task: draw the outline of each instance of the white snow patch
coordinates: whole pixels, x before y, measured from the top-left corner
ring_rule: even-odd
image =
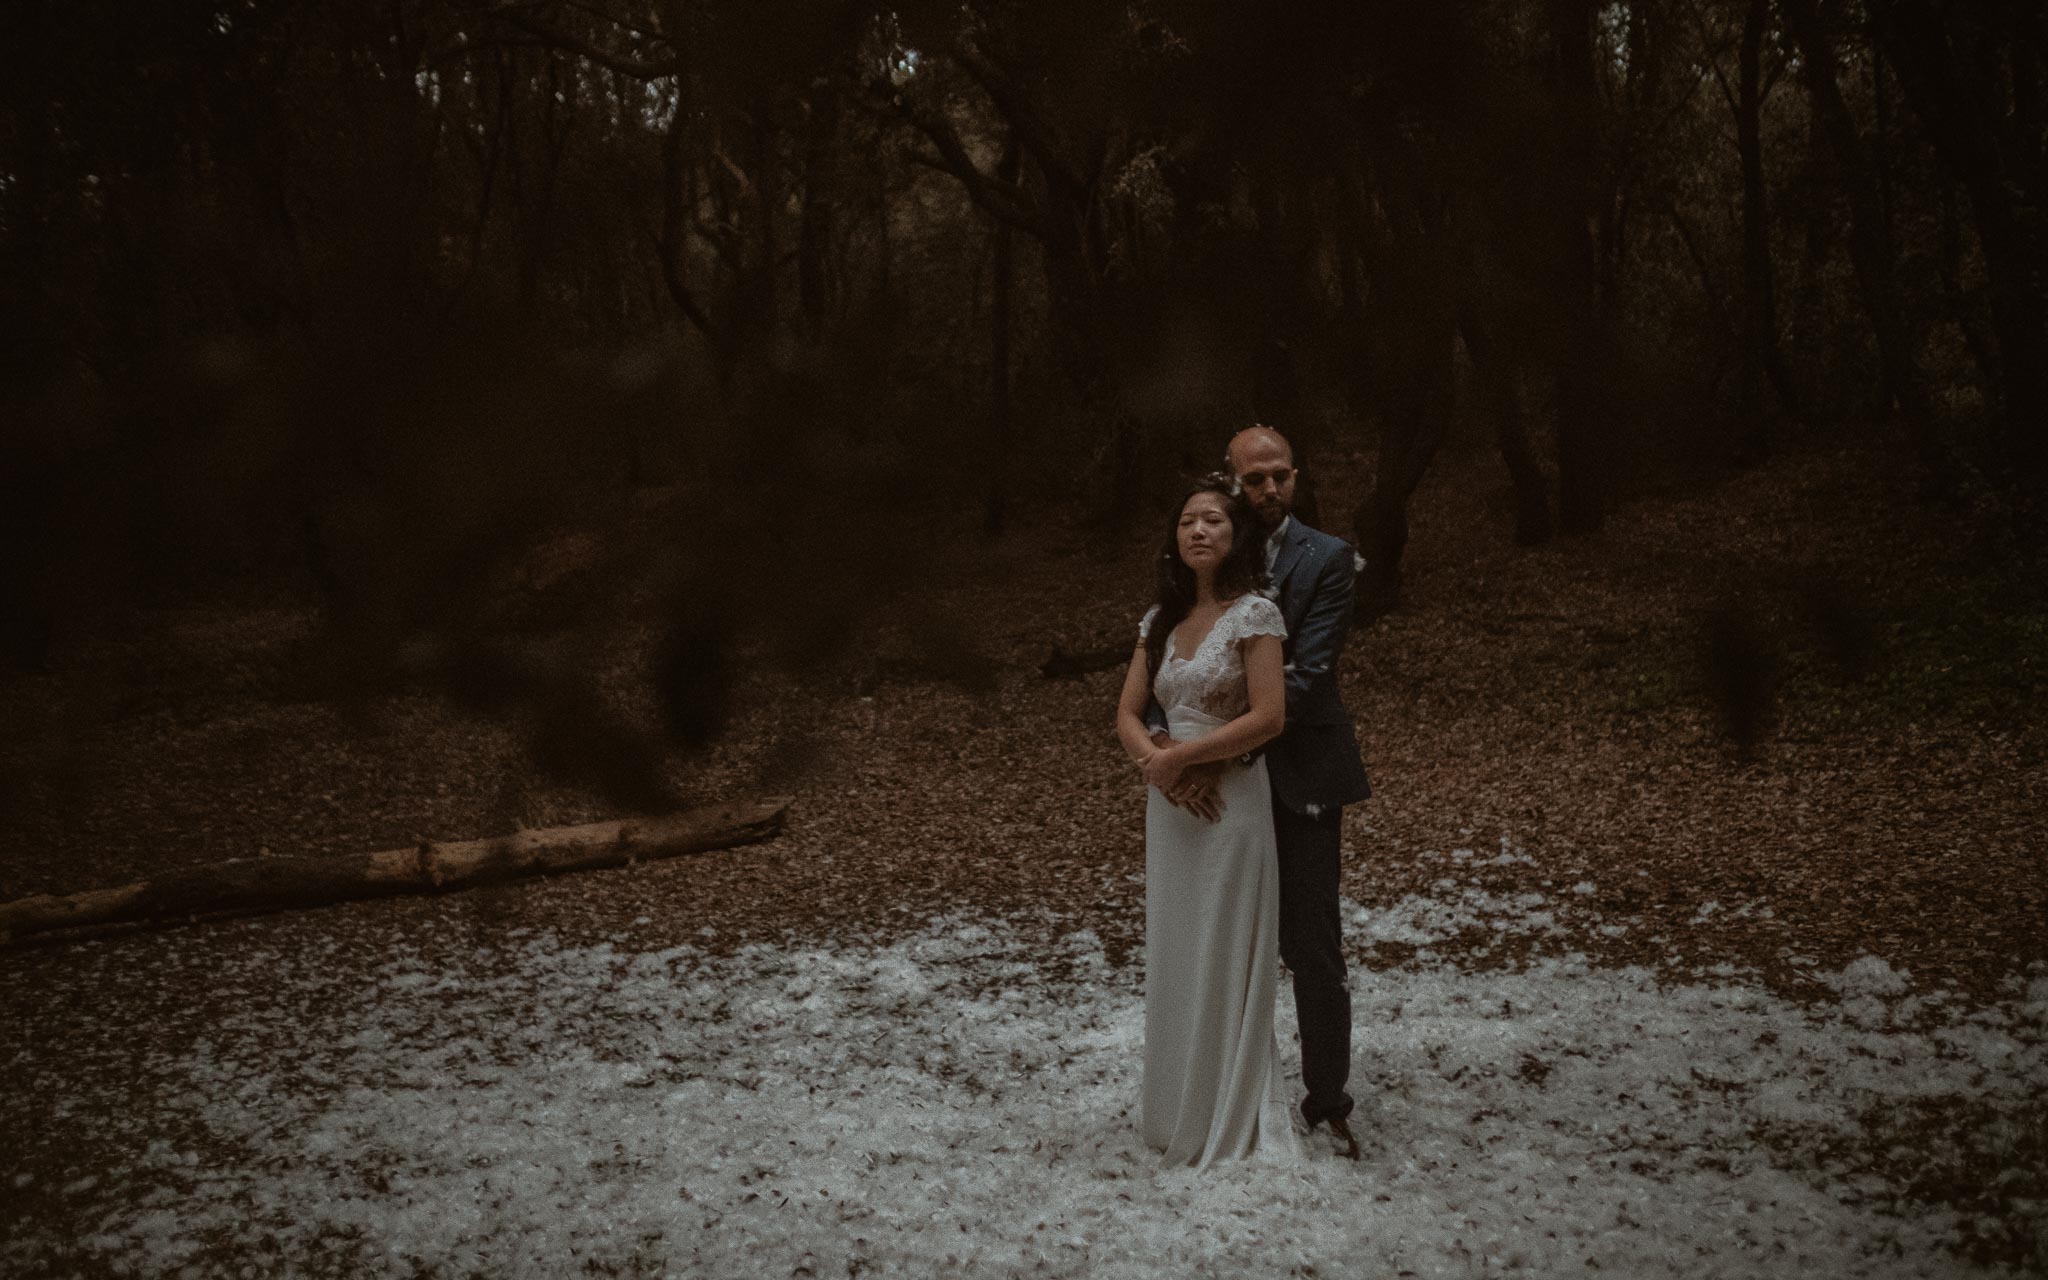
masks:
[[[1321,1141],[1307,1166],[1161,1170],[1135,1130],[1143,1029],[1141,972],[1111,966],[1092,931],[1043,936],[1002,921],[958,919],[892,943],[750,945],[731,955],[573,945],[541,932],[431,960],[393,945],[381,985],[334,985],[331,955],[250,951],[203,1037],[170,1050],[139,1050],[132,1029],[108,1028],[105,1044],[29,1043],[16,1057],[31,1115],[89,1086],[92,1060],[137,1062],[150,1088],[117,1100],[87,1095],[66,1132],[124,1154],[22,1211],[0,1251],[0,1271],[348,1275],[963,1274],[967,1275],[1416,1274],[1958,1276],[1971,1269],[1954,1250],[1970,1223],[1832,1161],[1875,1112],[1957,1097],[2013,1112],[2048,1085],[2048,1053],[2037,1030],[2048,979],[2035,979],[2018,1009],[1958,1016],[1928,1032],[1905,1031],[1888,1004],[1908,979],[1873,956],[1826,976],[1847,1003],[1809,1010],[1727,977],[1670,986],[1648,969],[1595,970],[1577,953],[1501,974],[1427,962],[1353,972],[1360,1164],[1338,1160]],[[1469,928],[1545,935],[1560,931],[1541,894],[1502,896],[1452,885],[1444,898],[1409,898],[1379,911],[1347,903],[1352,942],[1439,942]],[[1804,1134],[1792,1159],[1758,1135]],[[1292,1045],[1292,1000],[1281,992],[1281,1036]]]
[[[1862,996],[1890,997],[1900,995],[1908,989],[1911,974],[1895,969],[1880,957],[1865,955],[1846,966],[1839,975],[1820,975],[1820,979],[1847,998]]]

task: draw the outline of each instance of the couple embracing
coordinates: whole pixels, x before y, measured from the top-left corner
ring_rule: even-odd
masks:
[[[1351,1010],[1342,945],[1339,894],[1342,807],[1370,794],[1352,723],[1339,697],[1337,663],[1352,612],[1355,560],[1349,545],[1292,517],[1297,472],[1287,440],[1269,428],[1255,425],[1231,439],[1228,474],[1198,483],[1176,510],[1158,563],[1159,601],[1145,616],[1119,702],[1118,737],[1149,785],[1146,824],[1146,1012],[1141,1132],[1168,1165],[1205,1165],[1223,1159],[1299,1160],[1304,1154],[1272,1024],[1279,962],[1292,973],[1306,1092],[1297,1112],[1310,1131],[1325,1124],[1353,1160],[1359,1150],[1348,1124]]]

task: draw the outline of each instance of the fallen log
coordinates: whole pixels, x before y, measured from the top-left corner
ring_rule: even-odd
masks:
[[[63,896],[41,895],[0,904],[0,943],[10,943],[39,933],[85,926],[184,919],[201,914],[266,912],[311,907],[366,898],[464,888],[520,877],[604,868],[771,839],[781,831],[788,804],[786,797],[699,808],[665,816],[523,831],[501,838],[442,843],[339,857],[262,857],[201,866],[118,887]]]

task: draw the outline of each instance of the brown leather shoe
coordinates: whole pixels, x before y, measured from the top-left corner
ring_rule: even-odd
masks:
[[[1325,1120],[1332,1133],[1343,1145],[1340,1154],[1351,1161],[1359,1161],[1361,1157],[1360,1145],[1349,1127],[1347,1119],[1333,1116]]]

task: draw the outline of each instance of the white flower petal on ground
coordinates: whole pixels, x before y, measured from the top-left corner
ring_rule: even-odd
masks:
[[[1840,1160],[1838,1149],[1892,1110],[1957,1098],[2009,1115],[2048,1086],[2037,978],[2012,1005],[1912,1024],[1908,978],[1873,956],[1826,977],[1845,1003],[1805,1009],[1728,975],[1674,986],[1647,969],[1591,970],[1579,955],[1533,959],[1517,973],[1472,973],[1432,961],[1353,973],[1360,1165],[1320,1153],[1302,1169],[1160,1170],[1135,1132],[1142,1029],[1141,974],[1108,964],[1097,937],[987,920],[938,920],[897,941],[751,945],[723,958],[688,947],[639,954],[540,934],[436,955],[390,940],[381,985],[337,988],[329,954],[249,950],[227,965],[203,947],[173,965],[209,966],[228,1000],[201,1038],[146,1051],[113,1028],[97,1043],[27,1044],[12,1055],[22,1088],[4,1118],[69,1099],[71,1134],[122,1154],[29,1205],[0,1251],[5,1267],[233,1275],[253,1261],[312,1275],[745,1274],[772,1267],[848,1272],[1174,1276],[1312,1267],[1326,1274],[1618,1273],[1634,1276],[1963,1275],[1968,1220]],[[1441,940],[1472,927],[1546,937],[1560,930],[1540,894],[1502,898],[1446,885],[1445,897],[1348,911],[1355,940]],[[151,1088],[136,1097],[97,1096],[88,1066],[135,1062]],[[1282,994],[1280,1035],[1292,1045],[1292,1001]]]

